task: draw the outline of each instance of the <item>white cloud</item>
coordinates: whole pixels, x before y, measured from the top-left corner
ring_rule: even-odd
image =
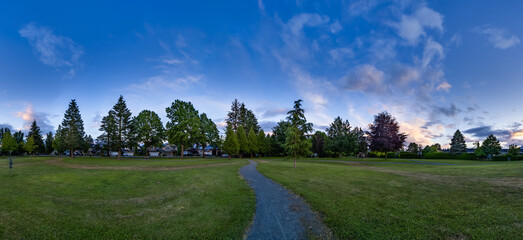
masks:
[[[423,53],[422,62],[422,67],[424,68],[428,66],[436,56],[439,60],[444,58],[444,51],[442,45],[429,38],[426,43]]]
[[[297,15],[290,19],[287,25],[290,30],[291,33],[295,35],[299,35],[302,31],[302,30],[305,26],[310,27],[314,27],[322,25],[328,23],[330,19],[329,18],[328,16],[322,16],[318,14],[316,14],[303,13]]]
[[[355,69],[342,79],[342,85],[345,89],[350,90],[358,90],[363,92],[367,92],[382,93],[386,91],[386,87],[384,84],[384,80],[385,76],[384,72],[378,69],[372,65],[365,64],[363,65],[358,65]]]
[[[358,16],[368,12],[375,8],[378,4],[378,1],[376,0],[359,0],[357,1],[356,1],[351,4],[350,5],[348,9],[349,14],[353,16]]]
[[[23,130],[29,130],[31,125],[35,120],[37,124],[40,128],[43,135],[44,134],[54,130],[54,129],[49,120],[49,114],[41,112],[35,112],[32,105],[27,105],[25,109],[23,111],[19,111],[15,113],[15,117],[21,118],[24,122]]]
[[[339,32],[342,28],[342,27],[338,20],[337,20],[330,25],[330,29],[331,33],[335,34]]]
[[[508,32],[506,29],[493,27],[489,26],[484,26],[476,28],[476,31],[488,37],[489,42],[496,48],[501,49],[506,49],[517,45],[521,42],[520,41],[518,37]]]
[[[27,39],[29,43],[33,48],[35,52],[38,56],[40,61],[45,64],[54,67],[69,67],[73,68],[79,66],[79,58],[84,54],[82,47],[69,38],[63,36],[55,35],[49,28],[37,26],[35,23],[30,23],[19,30],[19,34],[23,37]],[[74,74],[74,71],[69,71],[69,74]]]
[[[447,82],[443,82],[437,86],[437,90],[442,90],[448,92],[449,92],[449,91],[452,86],[452,85]]]
[[[443,16],[437,12],[429,8],[425,7],[421,7],[412,15],[402,15],[400,21],[391,25],[398,30],[398,35],[412,45],[416,45],[418,42],[420,37],[426,35],[425,28],[431,28],[443,31]]]
[[[257,4],[258,2],[258,8],[259,8],[261,12],[265,12],[265,7],[263,1],[264,0],[258,0]]]

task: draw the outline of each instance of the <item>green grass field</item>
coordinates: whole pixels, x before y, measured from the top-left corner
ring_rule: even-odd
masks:
[[[523,239],[523,162],[515,162],[485,165],[485,161],[431,160],[426,161],[465,164],[457,166],[400,164],[384,163],[369,163],[373,161],[385,161],[378,159],[370,159],[368,163],[337,163],[305,160],[298,162],[298,169],[292,169],[292,160],[267,160],[259,161],[258,170],[265,175],[304,197],[309,204],[323,215],[325,223],[330,227],[338,238],[345,239]]]
[[[98,158],[87,158],[82,158],[58,160],[54,158],[16,158],[12,176],[9,175],[6,158],[0,159],[0,239],[40,239],[44,238],[75,239],[110,239],[151,238],[155,239],[178,238],[207,239],[211,238],[224,239],[238,239],[243,237],[245,230],[252,220],[255,208],[255,198],[249,187],[238,175],[239,168],[248,162],[244,160],[208,159],[186,161],[176,160],[153,161]]]

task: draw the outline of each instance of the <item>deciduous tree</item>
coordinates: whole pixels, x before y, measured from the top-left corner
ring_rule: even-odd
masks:
[[[208,143],[212,146],[216,146],[219,142],[219,132],[215,123],[210,119],[209,119],[205,113],[201,113],[199,120],[200,124],[200,135],[199,140],[202,147],[202,157],[205,158],[205,149]]]
[[[200,125],[199,117],[198,112],[190,102],[185,102],[180,100],[176,100],[170,105],[172,106],[166,108],[167,117],[170,121],[167,122],[167,134],[169,143],[178,145],[181,150],[181,156],[183,160],[183,153],[185,148],[194,144],[198,143],[200,131],[199,129]]]
[[[9,164],[10,174],[12,174],[13,161],[11,156],[13,151],[17,150],[18,144],[17,144],[15,139],[12,136],[9,130],[3,133],[1,144],[2,142],[2,151],[10,153],[9,154]]]
[[[132,119],[132,131],[135,135],[137,142],[144,144],[145,154],[148,155],[149,153],[149,148],[152,146],[161,146],[166,135],[164,127],[159,116],[153,111],[147,110],[142,110],[138,115]]]
[[[38,147],[35,143],[34,139],[33,137],[29,137],[28,136],[27,141],[24,146],[24,149],[30,154],[34,153],[35,151]]]
[[[384,152],[387,157],[387,152],[396,151],[400,150],[403,146],[407,135],[399,132],[399,125],[394,117],[386,112],[382,112],[375,116],[374,123],[369,125],[370,130],[368,134],[370,142],[370,149],[373,151]]]

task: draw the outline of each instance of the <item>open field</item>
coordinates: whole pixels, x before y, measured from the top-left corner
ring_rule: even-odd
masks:
[[[244,160],[208,159],[202,160],[194,159],[190,161],[172,160],[161,161],[96,158],[15,158],[13,176],[8,175],[7,158],[1,158],[0,167],[0,239],[33,239],[50,238],[73,239],[186,238],[228,238],[237,239],[242,237],[251,221],[255,208],[254,196],[248,185],[238,176],[238,169],[248,162]]]
[[[365,159],[368,163],[312,161],[308,160],[298,162],[298,169],[292,169],[292,160],[259,160],[258,171],[304,197],[311,207],[323,214],[325,223],[331,228],[336,236],[343,239],[434,239],[521,239],[523,230],[523,162],[510,162],[498,164],[487,164],[483,161],[431,160],[429,161],[464,164],[455,166],[443,165],[433,165],[376,163],[379,159]]]

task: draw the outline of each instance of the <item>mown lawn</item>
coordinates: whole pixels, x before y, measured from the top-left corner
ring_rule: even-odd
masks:
[[[222,159],[189,161],[146,161],[122,159],[90,158],[62,159],[59,164],[74,164],[74,166],[110,166],[151,167],[147,170],[117,170],[73,168],[49,163],[54,158],[15,158],[14,175],[9,175],[6,158],[0,160],[0,239],[127,239],[133,238],[172,239],[210,239],[241,239],[251,221],[255,208],[255,199],[251,190],[238,174],[239,168],[248,162],[244,160],[226,160]],[[237,164],[220,165],[202,168],[191,168],[169,171],[158,171],[154,167],[167,167],[203,165],[225,162]]]
[[[473,161],[466,165],[453,166],[375,163],[342,163],[314,161],[298,161],[298,169],[292,169],[292,161],[266,160],[259,163],[258,170],[265,175],[305,198],[307,202],[324,216],[324,221],[333,231],[338,238],[345,239],[523,239],[523,163],[516,162],[486,165],[473,165],[486,163]],[[454,163],[449,160],[429,160],[431,161]]]

